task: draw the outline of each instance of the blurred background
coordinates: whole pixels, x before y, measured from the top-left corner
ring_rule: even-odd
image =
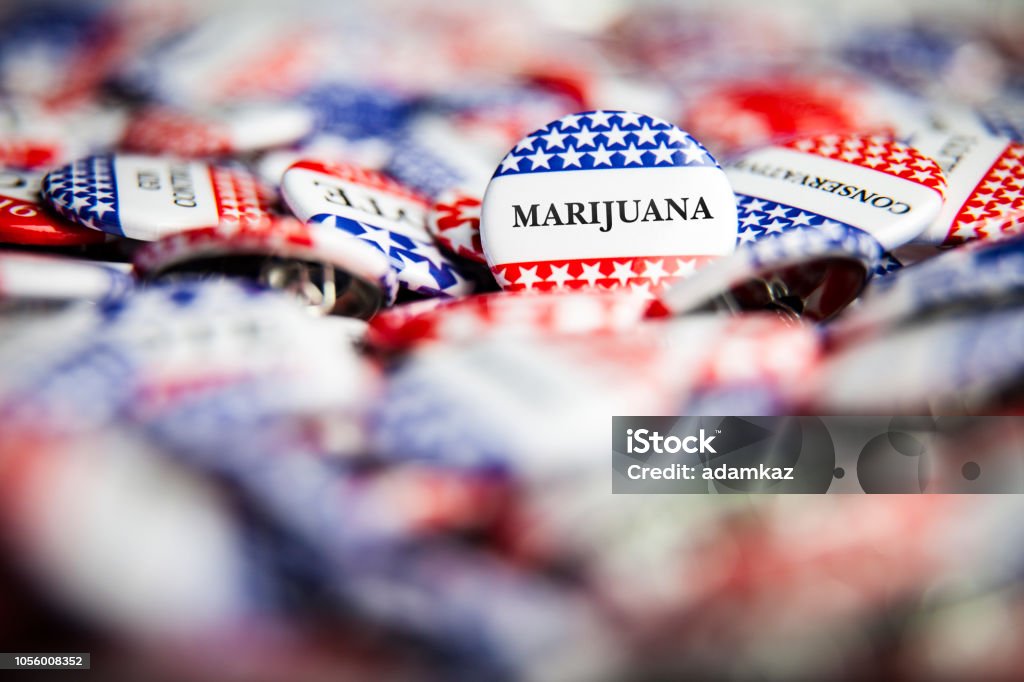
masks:
[[[357,320],[311,316],[284,293],[215,278],[127,290],[134,240],[109,240],[97,245],[2,244],[0,255],[46,255],[104,264],[104,279],[69,269],[0,268],[0,651],[91,652],[93,678],[108,680],[576,679],[1012,678],[1024,663],[1024,555],[1017,541],[1024,502],[1018,495],[612,495],[609,450],[613,414],[1020,414],[1024,369],[1019,276],[991,289],[935,302],[923,318],[865,328],[790,324],[772,315],[702,315],[641,323],[637,303],[586,304],[604,317],[538,334],[517,307],[485,309],[488,326],[435,328],[422,299],[367,325]],[[1024,3],[1009,0],[925,2],[627,2],[623,0],[488,2],[126,2],[4,3],[0,21],[0,164],[40,174],[85,155],[127,148],[208,159],[254,174],[274,190],[283,170],[299,158],[344,161],[388,172],[431,199],[453,182],[480,194],[503,155],[526,133],[575,110],[626,108],[662,117],[692,133],[720,160],[796,134],[867,132],[896,136],[969,119],[971,129],[1020,141],[1024,114]],[[297,134],[264,122],[227,145],[177,131],[150,135],[151,109],[198,117],[253,103],[296,106],[308,115]],[[1011,429],[959,440],[978,462],[991,452],[1020,453],[1021,434]],[[917,453],[892,444],[892,456],[908,472],[900,492],[921,491]],[[1024,480],[1014,458],[959,483]],[[843,490],[871,490],[869,471],[848,471]],[[946,427],[930,417],[913,427],[925,433]],[[485,275],[477,291],[498,289]]]

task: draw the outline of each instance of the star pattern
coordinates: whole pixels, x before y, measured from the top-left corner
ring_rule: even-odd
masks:
[[[428,230],[441,246],[453,253],[480,263],[486,263],[480,235],[480,220],[481,200],[455,190],[442,196],[434,206],[430,214],[427,225]]]
[[[388,256],[400,286],[415,293],[445,298],[467,295],[472,292],[472,283],[459,273],[457,267],[432,244],[389,230],[331,214],[318,214],[309,219],[308,223],[326,225],[339,229],[368,243]]]
[[[62,216],[79,225],[123,236],[119,217],[117,193],[113,165],[113,157],[109,155],[87,157],[52,171],[43,179],[42,194],[43,200]]]
[[[269,208],[273,200],[272,193],[253,175],[225,168],[211,167],[210,175],[219,218],[223,223],[237,223],[245,225],[262,225],[270,222]]]
[[[593,111],[563,117],[526,137],[506,156],[495,173],[495,177],[524,173],[611,168],[645,168],[679,166],[717,166],[716,161],[699,142],[670,123],[649,116],[620,111]]]
[[[533,290],[541,291],[593,289],[603,290],[633,290],[648,296],[666,289],[673,283],[690,275],[704,265],[718,257],[705,255],[671,256],[655,256],[581,259],[511,263],[494,266],[492,272],[508,291]]]
[[[898,177],[930,188],[938,192],[944,197],[947,185],[945,177],[937,162],[908,146],[881,136],[847,135],[828,134],[816,137],[798,139],[785,143],[783,147],[859,166]]]
[[[863,231],[851,225],[789,205],[763,199],[749,195],[737,194],[737,216],[741,225],[737,238],[737,248],[798,230],[813,228],[824,230],[838,239],[846,239],[849,234],[863,234],[877,245],[877,242]],[[873,257],[873,275],[884,275],[901,268],[902,264],[893,256],[887,252]]]
[[[1019,232],[1024,223],[1024,144],[1014,142],[1009,144],[971,193],[954,219],[944,243],[952,245],[976,238],[984,238],[1006,233]]]

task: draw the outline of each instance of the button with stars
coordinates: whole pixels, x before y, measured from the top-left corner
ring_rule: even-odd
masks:
[[[104,234],[78,226],[48,212],[40,202],[39,193],[42,178],[41,174],[0,167],[0,243],[41,246],[68,247],[102,243],[107,239]]]
[[[628,288],[649,295],[688,275],[702,265],[734,251],[737,231],[735,198],[725,174],[704,147],[684,131],[663,120],[634,112],[600,110],[570,115],[553,122],[521,140],[503,159],[489,184],[483,202],[481,220],[482,245],[490,268],[501,286],[509,290],[538,289]]]
[[[262,285],[291,292],[313,312],[368,319],[382,306],[393,301],[397,290],[394,272],[386,256],[364,242],[330,229],[305,224],[291,217],[276,217],[267,224],[249,226],[230,224],[186,231],[146,244],[136,251],[133,258],[136,274],[144,281],[165,281],[198,277],[205,279],[216,273],[257,281]]]
[[[830,134],[796,139],[750,152],[728,165],[726,171],[737,197],[739,209],[739,240],[741,244],[804,227],[818,227],[836,223],[867,231],[888,251],[908,242],[922,233],[938,216],[942,208],[946,190],[946,179],[937,162],[911,147],[880,136]]]
[[[942,167],[948,183],[946,202],[940,214],[915,241],[937,245],[953,245],[976,239],[987,239],[1020,229],[1024,222],[1024,145],[1005,137],[991,135],[973,126],[963,127],[955,124],[941,129],[925,129],[914,134],[911,141],[915,148],[934,157]]]
[[[473,291],[473,283],[462,274],[456,265],[428,240],[421,239],[386,228],[329,213],[313,215],[308,222],[313,225],[322,225],[339,230],[366,244],[371,245],[379,252],[387,256],[394,271],[400,288],[425,297],[449,298],[467,295]]]
[[[42,198],[62,216],[80,225],[133,239],[152,241],[177,232],[229,223],[245,226],[261,224],[269,220],[268,208],[273,196],[255,177],[242,171],[218,167],[200,162],[136,155],[117,154],[90,156],[52,171],[43,179]]]
[[[308,221],[315,216],[332,215],[370,225],[423,241],[431,241],[426,227],[429,204],[426,198],[383,173],[351,164],[301,160],[290,166],[284,173],[281,180],[281,192],[290,209],[300,220]]]

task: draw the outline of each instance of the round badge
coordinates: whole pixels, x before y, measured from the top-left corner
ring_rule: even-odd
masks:
[[[317,215],[332,215],[362,223],[424,241],[430,240],[426,227],[429,204],[425,198],[382,173],[349,164],[341,164],[304,160],[291,165],[282,176],[281,192],[289,207],[300,220],[307,221]]]
[[[204,163],[157,157],[118,154],[87,157],[51,172],[43,179],[42,198],[61,215],[80,225],[139,240],[152,241],[177,232],[229,223],[244,225],[262,224],[270,219],[267,209],[272,200],[270,192],[252,175],[236,170],[221,168]]]
[[[220,273],[252,279],[268,287],[290,291],[317,312],[369,318],[383,305],[394,300],[397,289],[394,273],[386,257],[360,240],[350,238],[339,232],[304,224],[292,218],[277,218],[267,224],[256,226],[227,225],[186,231],[145,245],[135,252],[134,261],[136,271],[142,279],[158,280],[170,277]]]
[[[942,208],[946,189],[946,180],[937,162],[906,145],[877,136],[831,135],[797,139],[783,144],[759,149],[743,156],[728,166],[726,172],[742,208],[739,237],[741,242],[750,242],[768,234],[780,233],[796,228],[837,222],[866,231],[887,249],[892,249],[917,237],[935,220]]]
[[[179,155],[189,157],[246,153],[295,143],[313,130],[314,118],[312,112],[302,106],[283,104],[252,104],[198,112],[162,107],[147,108],[135,116],[127,126],[122,143],[126,148],[142,153]]]
[[[940,214],[916,240],[939,245],[957,244],[968,240],[992,238],[1019,228],[1024,221],[1024,145],[1004,137],[992,136],[978,130],[952,128],[945,130],[926,130],[913,135],[911,142],[915,148],[934,157],[942,167],[948,182],[945,204]]]
[[[8,168],[0,168],[0,243],[42,246],[77,246],[104,242],[106,238],[104,234],[72,224],[45,211],[38,198],[42,175]]]
[[[691,136],[666,121],[637,113],[601,110],[566,116],[522,139],[504,158],[488,186],[481,211],[481,238],[487,260],[498,282],[506,289],[605,288],[631,288],[648,292],[660,290],[709,261],[734,251],[737,232],[735,199],[726,176],[712,156]]]

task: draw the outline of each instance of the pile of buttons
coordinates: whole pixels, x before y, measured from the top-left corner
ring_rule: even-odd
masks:
[[[1024,414],[1024,10],[1007,2],[789,4],[551,3],[216,3],[128,1],[6,4],[0,17],[0,636],[7,651],[91,650],[93,668],[135,679],[650,679],[686,677],[1005,676],[1019,674],[1024,553],[1012,542],[1023,505],[1016,496],[611,495],[611,415],[922,415],[935,430],[959,414]],[[962,442],[975,459],[957,489],[1000,478],[1020,484],[1021,469],[985,470],[985,456],[1021,434],[990,433]],[[868,466],[835,474],[834,490],[870,491]],[[917,455],[900,451],[911,481],[919,483]]]

